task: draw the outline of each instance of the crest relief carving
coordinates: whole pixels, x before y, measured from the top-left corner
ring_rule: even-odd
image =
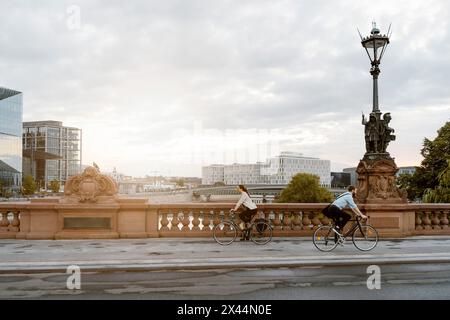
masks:
[[[100,199],[105,200],[110,200],[114,199],[118,192],[118,187],[116,182],[111,178],[100,173],[99,170],[94,167],[87,167],[82,174],[70,178],[65,184],[64,199],[69,202],[92,203],[97,203]]]
[[[405,192],[397,187],[396,182],[396,177],[395,175],[398,170],[398,168],[393,160],[387,159],[382,159],[378,160],[362,160],[359,164],[357,169],[358,177],[358,201],[362,203],[406,203],[407,201]]]

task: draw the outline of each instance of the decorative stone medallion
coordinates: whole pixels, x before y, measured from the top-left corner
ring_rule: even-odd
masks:
[[[99,197],[104,196],[109,196],[111,197],[117,195],[118,191],[117,183],[111,178],[102,174],[95,167],[87,167],[81,175],[71,177],[66,183],[64,193],[66,197],[75,198],[80,202],[85,203],[94,203],[98,201]]]

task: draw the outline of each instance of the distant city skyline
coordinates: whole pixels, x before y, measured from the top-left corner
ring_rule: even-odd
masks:
[[[371,1],[245,1],[135,1],[128,3],[113,1],[64,1],[16,2],[0,13],[0,36],[6,45],[0,53],[0,85],[23,92],[23,121],[57,120],[83,130],[83,165],[95,162],[105,171],[118,170],[132,176],[144,176],[156,171],[169,176],[201,176],[201,167],[214,163],[249,163],[275,156],[281,151],[291,151],[331,161],[331,171],[356,166],[365,152],[361,110],[367,115],[371,112],[372,88],[369,62],[360,42],[356,27],[365,35],[369,34],[372,20],[384,33],[392,21],[393,34],[390,45],[382,62],[379,83],[381,112],[390,112],[397,140],[391,143],[388,150],[399,166],[419,165],[422,159],[420,152],[424,138],[434,139],[437,130],[450,118],[450,80],[446,75],[450,72],[449,39],[450,3],[442,0],[432,0],[425,3],[381,0],[375,4]]]

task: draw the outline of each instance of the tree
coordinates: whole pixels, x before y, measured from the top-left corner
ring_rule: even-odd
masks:
[[[319,176],[311,174],[305,173],[299,173],[293,177],[289,184],[282,192],[276,202],[285,203],[317,203],[328,202],[332,201],[333,197],[331,193],[325,188],[320,186],[320,180]]]
[[[431,203],[450,203],[450,159],[446,162],[448,163],[447,168],[440,173],[438,177],[439,184],[436,188],[432,189],[428,189],[426,190],[423,198],[424,202]]]
[[[176,186],[180,187],[184,187],[185,186],[185,182],[184,179],[180,179],[176,180]]]
[[[54,180],[50,182],[50,186],[49,186],[51,191],[54,193],[58,193],[60,190],[60,182],[58,180]]]
[[[215,187],[220,187],[225,186],[225,183],[223,182],[216,182],[212,185]]]
[[[408,196],[411,199],[422,198],[426,190],[434,190],[439,184],[439,176],[448,166],[447,161],[450,160],[450,123],[449,121],[437,131],[438,135],[434,140],[424,139],[423,147],[421,153],[424,158],[421,164],[412,177],[410,183],[409,188],[407,188]]]
[[[403,189],[407,191],[407,195],[408,199],[412,200],[416,200],[418,197],[419,191],[416,186],[414,182],[414,175],[409,173],[401,173],[398,178],[397,176],[396,182],[399,189]]]
[[[35,193],[36,189],[36,184],[32,176],[30,175],[26,175],[23,179],[22,190],[22,194],[25,195],[31,195]]]

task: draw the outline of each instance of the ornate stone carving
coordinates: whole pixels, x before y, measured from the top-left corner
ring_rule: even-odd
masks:
[[[94,203],[98,201],[99,197],[105,196],[110,197],[117,195],[118,191],[117,183],[111,178],[100,173],[99,170],[93,167],[87,167],[81,175],[71,177],[65,184],[65,196],[71,199],[75,199],[83,203]]]
[[[357,200],[362,203],[406,203],[407,201],[405,192],[396,186],[396,179],[395,175],[398,169],[393,159],[380,159],[378,160],[362,160],[357,168],[358,178],[358,193]]]

